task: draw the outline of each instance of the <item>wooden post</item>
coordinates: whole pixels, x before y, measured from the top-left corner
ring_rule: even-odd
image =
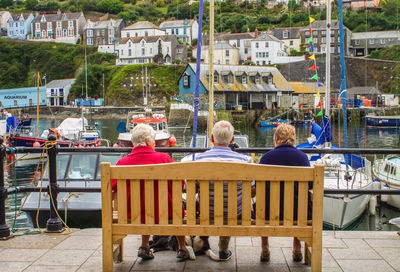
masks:
[[[316,165],[314,168],[314,173],[313,196],[313,206],[312,229],[312,245],[311,268],[311,272],[317,272],[321,271],[322,267],[322,235],[323,213],[323,199],[324,189],[324,166],[320,165]]]
[[[112,192],[110,175],[110,171],[111,163],[105,163],[101,163],[101,179],[102,201],[102,235],[103,263],[103,271],[108,272],[113,271],[113,255],[112,232]]]

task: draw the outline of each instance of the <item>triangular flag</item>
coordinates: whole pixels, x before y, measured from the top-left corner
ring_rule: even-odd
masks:
[[[318,87],[322,87],[324,86],[320,83],[318,83]]]
[[[318,91],[316,96],[319,97],[320,97],[320,95],[319,91]]]
[[[316,73],[315,75],[312,75],[314,76],[310,79],[312,79],[318,80],[318,77]]]
[[[311,35],[312,31],[311,26],[309,29],[309,32]]]
[[[315,55],[314,54],[310,56],[309,59],[315,60]]]
[[[310,43],[314,40],[313,39],[311,36],[308,40],[308,43]]]
[[[320,100],[316,107],[318,108],[322,106],[321,102]]]
[[[313,65],[313,66],[308,69],[311,70],[315,71],[316,69],[316,64]]]
[[[313,52],[314,50],[314,46],[312,44],[310,47],[310,51]]]
[[[308,19],[310,19],[310,23],[313,23],[311,22],[315,21],[315,19],[311,17]]]
[[[315,116],[322,116],[323,114],[322,110]]]

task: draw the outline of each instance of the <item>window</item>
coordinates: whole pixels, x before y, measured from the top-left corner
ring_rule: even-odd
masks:
[[[36,34],[36,38],[40,38],[40,31],[37,31]]]
[[[48,30],[47,33],[47,37],[52,37],[53,33],[52,34],[52,30]]]
[[[131,42],[129,40],[128,45],[128,47],[131,47]]]
[[[331,37],[330,39],[331,43],[334,43],[335,41],[335,37]]]
[[[100,30],[97,30],[96,32],[97,34],[95,35],[100,36]]]
[[[101,36],[105,36],[105,31],[103,30],[101,30]]]
[[[321,35],[325,36],[326,35],[326,31],[321,31]]]
[[[257,61],[256,64],[259,65],[259,61]]]
[[[179,35],[179,29],[177,27],[176,31],[176,35]]]
[[[355,45],[360,45],[360,40],[354,40]]]
[[[226,64],[229,64],[229,59],[226,59]]]
[[[244,74],[242,77],[242,84],[247,84],[247,78]]]
[[[293,40],[290,41],[290,46],[293,46]]]
[[[135,33],[135,37],[138,37],[138,33]]]
[[[14,100],[14,106],[18,106],[18,101],[16,100]]]
[[[385,39],[381,39],[380,42],[381,44],[385,44]]]
[[[265,52],[266,54],[267,59],[269,56],[269,52]]]
[[[186,29],[185,27],[183,30],[183,34],[186,35],[187,34]]]
[[[56,35],[57,37],[61,37],[62,35],[62,30],[61,29],[57,29],[56,31]],[[89,41],[89,38],[88,39]]]
[[[287,40],[288,36],[288,31],[284,31],[283,34],[283,38],[286,38]]]
[[[89,37],[93,37],[93,30],[87,30],[87,36]],[[58,33],[58,30],[57,31]]]
[[[374,44],[374,39],[370,39],[369,42],[369,44]]]
[[[142,48],[142,56],[146,55],[145,54],[145,48]]]
[[[145,36],[148,36],[148,31],[145,31]]]
[[[47,23],[47,28],[50,29],[52,28],[52,23],[50,22]]]
[[[68,29],[68,36],[73,36],[74,34],[74,29]]]
[[[214,75],[214,83],[218,83],[219,80],[218,75]]]
[[[267,42],[265,42],[265,47],[269,47],[269,43]]]
[[[109,37],[109,39],[108,43],[111,44],[113,43],[113,38]]]
[[[126,33],[126,37],[130,37],[130,33]]]
[[[145,45],[145,41],[143,40],[141,44],[142,47],[146,46]]]
[[[57,21],[57,28],[61,28],[62,26],[62,25],[61,21]]]
[[[186,73],[183,77],[183,84],[184,88],[190,88],[190,76],[187,74]]]
[[[93,38],[87,38],[87,45],[93,45]],[[58,32],[57,30],[57,34],[58,36]]]
[[[180,54],[182,54],[183,53],[183,49],[179,49],[176,51]]]
[[[150,48],[150,54],[154,53],[153,52],[153,48]]]
[[[124,51],[122,49],[121,52],[121,56],[124,55]]]
[[[318,35],[318,31],[313,31],[312,34],[313,32],[313,36],[317,36]]]
[[[255,79],[255,83],[258,84],[260,83],[260,79],[259,76],[256,76]],[[265,66],[265,62],[264,60],[264,64]]]
[[[71,28],[73,27],[73,21],[68,21],[68,27]]]
[[[226,57],[229,57],[229,50],[226,50]]]
[[[166,52],[167,50],[167,54],[169,54],[169,48],[168,46]]]
[[[310,35],[311,34],[307,31],[305,32],[304,33],[305,37],[309,37]]]
[[[314,38],[313,41],[314,43],[318,43],[318,38]]]
[[[173,30],[172,28],[171,33],[174,34],[174,29]]]
[[[128,49],[128,56],[131,56],[132,54],[132,53],[131,49]]]
[[[260,43],[256,42],[255,47],[258,48],[259,48],[259,44]]]
[[[324,37],[322,38],[321,39],[321,43],[326,43],[326,38]]]
[[[245,48],[244,53],[247,54],[248,54],[248,48]]]
[[[39,30],[40,30],[40,23],[36,23],[35,26],[36,29]]]

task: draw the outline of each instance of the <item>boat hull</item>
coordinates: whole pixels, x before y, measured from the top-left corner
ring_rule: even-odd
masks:
[[[400,127],[400,116],[366,116],[366,125],[370,127]]]

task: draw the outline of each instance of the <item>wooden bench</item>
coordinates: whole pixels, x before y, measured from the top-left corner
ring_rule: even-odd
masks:
[[[306,243],[305,262],[309,262],[309,254],[307,248],[311,247],[311,267],[314,272],[321,271],[323,194],[323,166],[305,167],[292,167],[220,162],[189,162],[153,165],[123,166],[113,166],[109,163],[101,163],[102,206],[103,271],[113,271],[113,258],[122,261],[123,238],[128,234],[145,235],[184,235],[219,236],[264,236],[297,237]],[[117,179],[117,196],[118,218],[113,223],[113,213],[111,179]],[[312,224],[307,220],[308,182],[313,182],[312,198],[313,204]],[[140,193],[140,180],[144,180],[145,186],[145,224],[141,224]],[[256,195],[257,199],[255,220],[251,220],[251,183],[254,179],[256,183]],[[209,180],[214,181],[214,219],[210,221],[209,212]],[[238,181],[242,181],[242,215],[240,221],[237,217],[237,194],[236,190]],[[266,181],[270,182],[270,220],[265,220],[265,189]],[[224,220],[223,209],[223,181],[228,181],[228,216]],[[168,218],[168,180],[172,180],[173,208],[172,220]],[[280,197],[280,181],[284,181],[284,219],[279,221]],[[298,181],[298,220],[293,220],[294,198],[294,181]],[[200,180],[200,219],[196,218],[196,180]],[[131,219],[128,220],[126,182],[130,182],[131,198]],[[182,182],[186,179],[186,218],[182,213]],[[159,224],[154,224],[154,197],[158,197],[159,203]],[[158,180],[159,196],[154,196],[154,180]]]

